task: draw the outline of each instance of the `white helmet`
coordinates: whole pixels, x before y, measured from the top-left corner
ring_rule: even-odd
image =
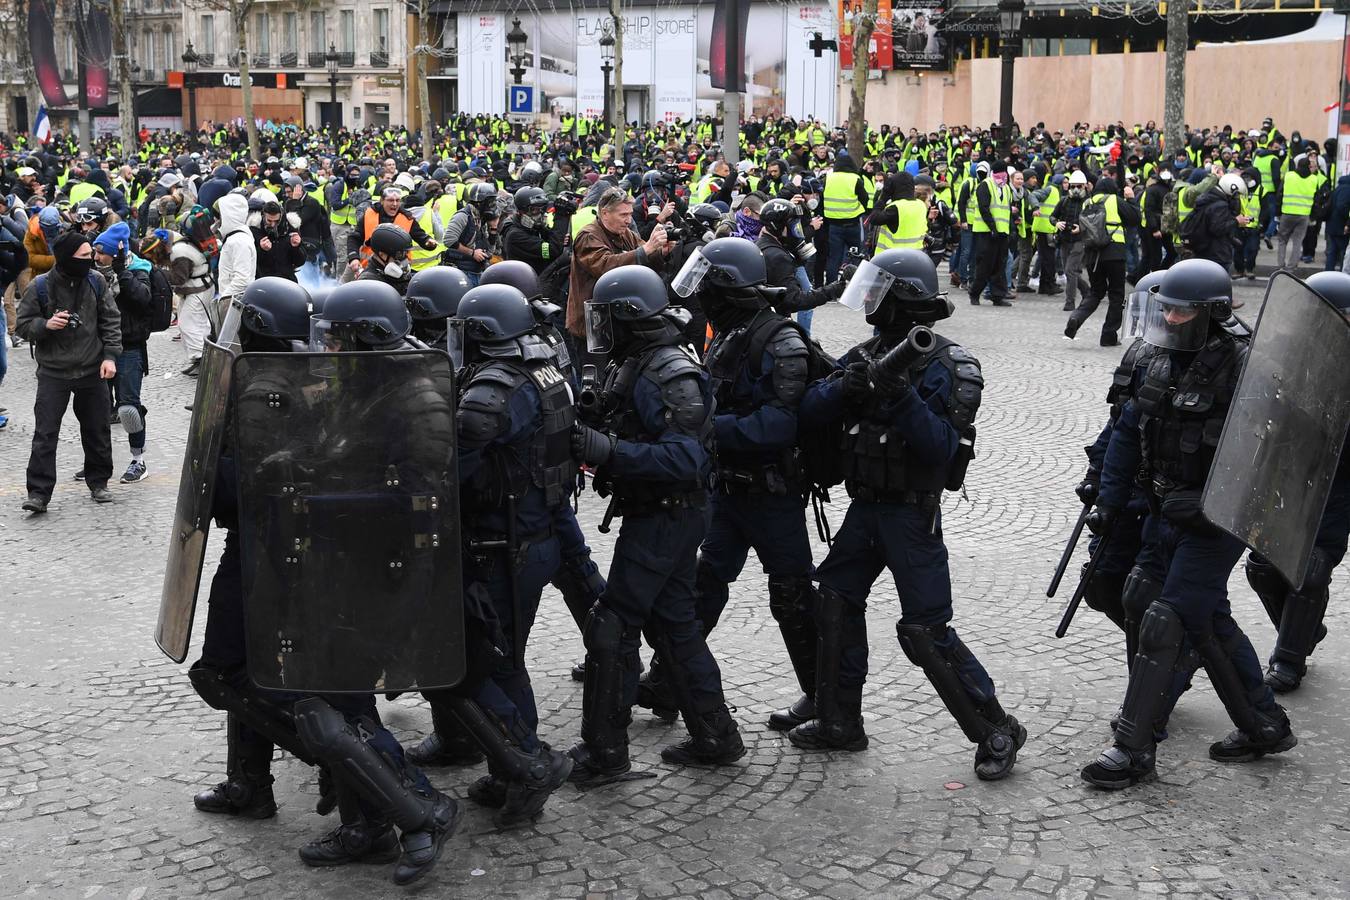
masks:
[[[1068,185],[1078,185],[1087,186],[1087,178],[1082,170],[1074,170],[1070,175],[1068,181]]]
[[[1247,186],[1244,180],[1239,174],[1233,173],[1229,173],[1220,177],[1218,184],[1220,191],[1228,196],[1247,195],[1248,191]]]

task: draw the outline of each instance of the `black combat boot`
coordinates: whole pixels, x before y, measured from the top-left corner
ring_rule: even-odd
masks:
[[[624,639],[627,628],[620,617],[601,603],[597,603],[590,612],[583,634],[587,650],[581,731],[582,740],[568,751],[574,763],[569,779],[583,787],[599,786],[625,777],[631,770],[628,748],[627,726],[631,721],[631,712],[624,699],[625,662]]]
[[[746,750],[735,721],[724,704],[710,712],[686,718],[689,737],[677,744],[663,749],[661,753],[662,759],[671,764],[713,766],[724,765],[737,761],[745,755]]]
[[[812,720],[816,717],[816,706],[812,697],[804,694],[786,710],[771,713],[768,722],[768,726],[771,730],[780,731],[789,731]]]
[[[356,796],[350,789],[334,786],[342,824],[322,837],[299,849],[299,856],[305,864],[314,867],[332,867],[355,863],[389,863],[398,858],[400,852],[398,836],[389,822],[370,822],[362,813]]]
[[[678,718],[679,714],[675,699],[665,678],[664,666],[659,655],[654,654],[648,671],[639,678],[637,692],[636,705],[652,712],[655,717],[667,723],[673,722]]]
[[[485,759],[484,754],[473,740],[445,710],[442,698],[429,699],[432,715],[433,730],[417,745],[407,750],[406,755],[413,764],[424,767],[453,766],[457,767],[477,765]]]
[[[194,805],[199,811],[258,819],[275,817],[277,808],[272,789],[273,779],[269,771],[273,748],[270,742],[244,729],[233,715],[227,717],[227,779],[212,788],[194,796]]]
[[[531,754],[521,753],[523,771],[519,777],[504,782],[505,789],[499,811],[493,820],[502,829],[534,821],[540,815],[549,796],[568,780],[574,765],[574,759],[568,754],[553,750],[546,745],[541,745]]]
[[[1210,680],[1237,728],[1226,737],[1210,746],[1209,755],[1214,761],[1233,763],[1250,761],[1291,749],[1298,743],[1284,709],[1274,702],[1270,688],[1262,681],[1248,688],[1234,662],[1236,658],[1254,655],[1249,641],[1234,622],[1231,629],[1221,636],[1212,631],[1198,638],[1197,647]]]
[[[996,699],[991,699],[980,708],[980,716],[988,725],[988,732],[977,744],[974,768],[978,778],[987,781],[999,780],[1010,774],[1016,761],[1017,752],[1025,743],[1027,736],[1026,729],[1011,715],[1006,713]]]
[[[815,717],[814,693],[816,688],[819,638],[815,621],[815,612],[819,605],[818,593],[808,578],[800,576],[769,576],[768,587],[771,613],[779,626],[787,652],[803,694],[788,710],[772,713],[768,720],[769,729],[779,731],[789,731]]]
[[[843,687],[839,684],[842,655],[845,646],[866,647],[866,623],[861,611],[849,606],[843,597],[826,587],[819,590],[816,623],[818,631],[816,661],[816,681],[814,693],[815,719],[793,727],[787,736],[793,745],[805,750],[821,751],[842,750],[856,752],[867,749],[868,741],[861,714],[861,686]]]

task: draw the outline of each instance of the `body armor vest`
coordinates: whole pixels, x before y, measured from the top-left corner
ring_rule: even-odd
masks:
[[[1226,335],[1211,336],[1189,365],[1175,354],[1159,352],[1140,364],[1146,367],[1144,379],[1135,397],[1141,416],[1143,466],[1156,494],[1160,496],[1173,489],[1202,487],[1208,475],[1233,396],[1247,345]]]

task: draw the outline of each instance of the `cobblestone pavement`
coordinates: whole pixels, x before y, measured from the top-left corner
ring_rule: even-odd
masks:
[[[873,595],[871,671],[864,703],[871,748],[860,754],[805,755],[765,727],[766,713],[794,699],[796,688],[767,605],[765,578],[752,564],[712,642],[750,751],[739,764],[712,772],[662,765],[657,752],[682,731],[640,714],[632,730],[635,757],[657,777],[583,794],[565,786],[535,827],[499,835],[483,811],[467,803],[464,823],[420,893],[461,897],[1124,897],[1170,895],[1273,898],[1350,896],[1350,776],[1340,763],[1349,730],[1344,712],[1350,616],[1335,602],[1308,682],[1287,701],[1301,743],[1291,754],[1230,768],[1209,761],[1205,746],[1232,727],[1203,674],[1178,708],[1155,783],[1115,795],[1087,789],[1077,775],[1108,737],[1107,720],[1124,694],[1121,640],[1112,626],[1085,606],[1066,640],[1051,637],[1062,605],[1043,590],[1079,506],[1070,489],[1083,468],[1082,450],[1104,418],[1102,397],[1119,352],[1096,347],[1097,317],[1073,344],[1062,339],[1060,300],[1027,296],[1012,309],[972,308],[959,293],[956,316],[941,328],[979,355],[988,383],[966,497],[948,496],[944,509],[959,627],[1031,734],[1012,779],[985,785],[972,777],[972,749],[894,640],[895,587],[884,577]],[[335,824],[311,813],[317,787],[311,771],[290,759],[276,764],[279,816],[261,824],[195,813],[189,797],[224,772],[224,721],[195,697],[181,667],[162,658],[151,640],[193,383],[180,375],[182,347],[160,334],[150,345],[154,374],[146,380],[151,478],[134,486],[113,485],[117,503],[96,507],[71,475],[81,464],[73,415],[68,416],[59,458],[61,481],[49,515],[31,519],[20,512],[34,384],[28,353],[15,352],[1,398],[13,417],[0,441],[0,616],[8,636],[0,646],[0,895],[46,897],[397,897],[384,866],[309,871],[296,859],[295,848]],[[581,689],[567,675],[583,650],[575,627],[556,594],[547,593],[528,654],[546,740],[566,747],[579,733]],[[861,320],[834,306],[816,314],[816,336],[837,353],[868,333]],[[1239,570],[1232,582],[1236,613],[1264,657],[1274,636]],[[394,732],[411,741],[429,728],[429,711],[419,698],[381,704]],[[603,565],[611,540],[595,532],[599,503],[588,495],[581,516]],[[433,781],[457,795],[482,771],[435,770]],[[1240,288],[1253,321],[1263,283]],[[128,462],[125,438],[115,429],[117,471]]]

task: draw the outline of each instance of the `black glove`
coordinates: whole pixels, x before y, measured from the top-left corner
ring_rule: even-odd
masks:
[[[1114,507],[1098,505],[1087,517],[1085,524],[1092,533],[1100,537],[1104,537],[1110,533],[1119,514],[1119,510]]]
[[[842,266],[839,271],[839,283],[844,284],[851,280],[859,267],[855,264],[850,263]]]
[[[871,387],[867,371],[867,364],[863,362],[855,362],[845,369],[841,376],[842,388],[845,401],[850,404],[856,404],[865,401],[871,394]]]
[[[884,398],[896,398],[905,392],[909,387],[908,379],[902,374],[894,374],[878,363],[874,362],[868,366],[868,377],[876,391]]]
[[[571,438],[572,456],[583,464],[594,467],[604,465],[613,457],[616,441],[613,436],[599,431],[580,422],[574,422]]]
[[[1077,496],[1085,505],[1091,505],[1095,500],[1099,491],[1100,472],[1090,467],[1083,479],[1074,489]]]

